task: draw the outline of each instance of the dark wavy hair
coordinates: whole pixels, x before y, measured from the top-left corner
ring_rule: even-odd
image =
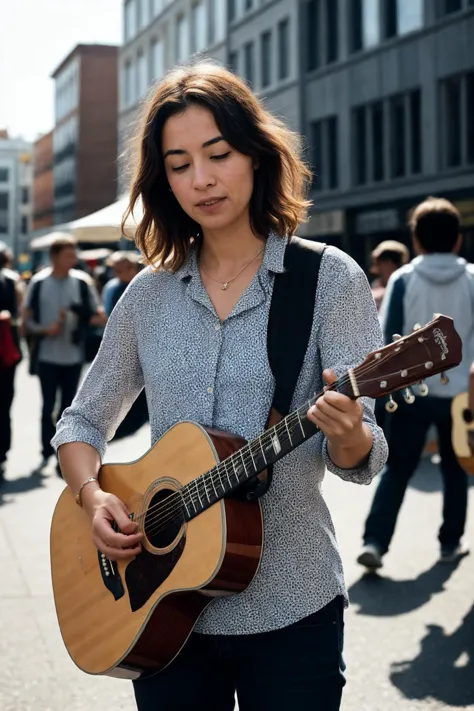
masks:
[[[191,243],[200,241],[200,226],[185,213],[169,189],[162,152],[162,133],[165,123],[171,116],[184,112],[189,106],[198,105],[210,110],[222,135],[235,150],[252,158],[257,166],[250,206],[251,227],[255,234],[266,238],[271,230],[281,236],[293,234],[300,223],[304,221],[310,203],[307,198],[312,173],[303,160],[299,137],[269,112],[250,90],[246,83],[221,66],[202,61],[193,65],[180,67],[172,71],[161,81],[148,101],[139,136],[139,151],[138,160],[131,186],[129,206],[123,217],[122,232],[127,233],[127,221],[141,198],[143,214],[135,232],[135,241],[146,263],[155,266],[164,265],[171,271],[176,271],[185,262]]]

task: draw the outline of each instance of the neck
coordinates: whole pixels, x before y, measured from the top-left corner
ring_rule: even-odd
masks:
[[[250,259],[264,246],[264,240],[253,233],[247,220],[247,224],[237,225],[233,225],[221,230],[203,230],[203,240],[200,255],[200,262],[212,270],[223,266],[230,268],[237,266]]]
[[[60,269],[57,267],[53,267],[52,272],[52,276],[58,279],[66,279],[69,274],[69,268],[68,270]]]

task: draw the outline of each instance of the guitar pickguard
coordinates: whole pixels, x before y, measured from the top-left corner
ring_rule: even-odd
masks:
[[[132,611],[136,611],[142,607],[150,598],[159,586],[164,582],[176,565],[180,558],[183,552],[185,544],[185,534],[183,534],[176,546],[170,552],[163,554],[155,554],[144,548],[143,547],[142,553],[138,556],[127,566],[125,574],[125,581],[129,593],[130,603]]]

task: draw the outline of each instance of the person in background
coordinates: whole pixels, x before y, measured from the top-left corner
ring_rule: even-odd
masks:
[[[416,324],[425,324],[438,312],[452,317],[464,347],[462,364],[450,371],[449,379],[436,376],[428,379],[429,396],[416,398],[414,404],[407,404],[401,396],[395,397],[399,408],[390,415],[389,456],[386,468],[382,473],[365,527],[363,549],[357,561],[371,570],[382,567],[382,558],[388,551],[408,483],[420,461],[430,425],[436,426],[444,487],[443,522],[439,532],[440,561],[448,563],[455,561],[468,552],[462,541],[467,511],[467,473],[460,467],[453,450],[451,435],[452,426],[451,405],[453,397],[465,390],[473,353],[474,315],[474,266],[458,256],[462,242],[459,213],[449,200],[431,197],[416,207],[410,221],[414,250],[418,256],[390,277],[381,309],[380,317],[386,343],[392,342],[394,334],[406,335],[412,332]]]
[[[395,240],[387,240],[380,243],[373,251],[371,255],[372,261],[370,271],[376,278],[371,285],[372,292],[377,309],[379,312],[389,278],[394,272],[409,261],[409,249],[402,243]]]
[[[109,317],[113,309],[129,284],[138,273],[142,267],[139,254],[131,251],[116,251],[107,260],[106,265],[112,268],[115,276],[105,286],[102,294],[104,309]]]
[[[51,268],[44,269],[32,278],[26,294],[24,320],[27,333],[33,337],[34,348],[30,354],[30,372],[39,375],[43,402],[41,424],[42,454],[41,470],[55,452],[50,443],[55,431],[53,415],[58,389],[61,394],[60,406],[56,419],[70,405],[76,392],[85,358],[84,345],[88,326],[105,324],[105,318],[90,277],[84,272],[73,268],[77,261],[76,241],[66,234],[54,240],[50,248]]]
[[[13,363],[9,361],[7,366],[0,362],[0,484],[3,480],[5,463],[11,446],[11,419],[10,414],[14,396],[14,386],[16,367],[21,357],[18,322],[23,296],[23,292],[18,274],[10,269],[13,261],[13,255],[5,243],[0,241],[0,320],[4,329],[9,329],[8,333],[2,330],[1,338],[12,339],[18,355]],[[0,343],[0,351],[5,347],[7,343]]]

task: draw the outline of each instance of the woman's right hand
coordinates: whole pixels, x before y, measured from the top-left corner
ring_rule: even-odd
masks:
[[[143,534],[138,531],[138,524],[130,520],[128,510],[124,503],[117,497],[100,489],[94,489],[85,487],[83,491],[83,508],[92,520],[92,539],[98,550],[106,555],[112,561],[129,558],[138,555],[142,549],[140,544]],[[111,525],[116,522],[121,532],[116,532]]]

